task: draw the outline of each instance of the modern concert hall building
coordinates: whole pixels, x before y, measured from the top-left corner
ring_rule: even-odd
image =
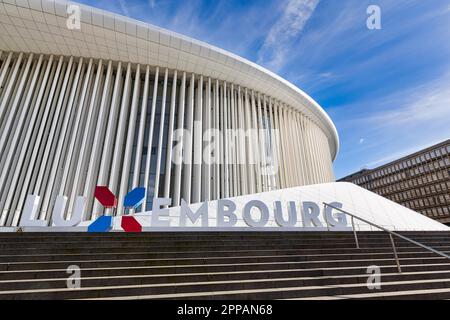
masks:
[[[172,198],[175,206],[182,200],[192,203],[334,181],[332,163],[338,153],[339,141],[336,129],[329,117],[315,101],[297,87],[269,71],[245,59],[202,42],[128,18],[86,6],[60,1],[29,0],[25,1],[0,1],[0,148],[1,152],[0,197],[0,226],[16,226],[28,194],[40,196],[39,218],[50,221],[56,196],[67,196],[67,214],[72,211],[77,195],[87,198],[86,210],[97,216],[105,210],[92,196],[96,185],[106,186],[119,197],[117,215],[123,214],[123,197],[132,187],[146,187],[146,200],[136,211],[151,210],[152,200],[155,196]],[[80,20],[77,25],[77,9]]]

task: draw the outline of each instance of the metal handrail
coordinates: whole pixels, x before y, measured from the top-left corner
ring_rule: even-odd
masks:
[[[356,229],[355,228],[354,219],[356,219],[375,227],[389,234],[390,239],[394,255],[399,273],[401,273],[401,267],[396,248],[394,240],[393,235],[416,245],[420,247],[436,254],[445,258],[450,259],[450,256],[442,252],[432,248],[400,234],[396,232],[387,229],[372,222],[341,209],[327,203],[323,202],[324,205],[339,211],[351,217],[351,222],[354,236],[355,240],[356,246],[359,250],[360,247]],[[325,214],[325,219],[328,227],[328,220]]]

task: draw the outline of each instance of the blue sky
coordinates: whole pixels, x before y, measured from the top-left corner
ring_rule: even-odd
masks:
[[[366,167],[374,167],[443,140],[450,138],[450,2],[446,0],[253,0],[246,1],[228,0],[126,0],[77,0],[80,2],[121,14],[187,35],[223,48],[264,66],[292,82],[313,97],[331,116],[340,134],[341,150],[334,165],[337,178]],[[371,3],[381,7],[382,30],[369,30],[366,26],[367,15],[366,10]]]

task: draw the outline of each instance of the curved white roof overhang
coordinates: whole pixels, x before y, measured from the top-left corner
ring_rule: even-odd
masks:
[[[102,10],[75,3],[58,0],[0,0],[0,50],[67,55],[107,59],[118,61],[146,64],[195,73],[240,85],[268,95],[283,102],[300,111],[317,123],[328,137],[332,159],[336,158],[339,148],[339,140],[336,128],[328,115],[311,97],[291,83],[270,71],[250,61],[231,53],[203,42],[142,22]],[[78,5],[81,10],[81,29],[71,29],[67,27],[68,5]]]

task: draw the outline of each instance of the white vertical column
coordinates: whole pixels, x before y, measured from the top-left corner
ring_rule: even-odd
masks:
[[[284,104],[283,103],[283,108],[284,120],[286,131],[286,140],[287,146],[286,150],[288,151],[289,166],[289,170],[288,172],[290,180],[290,186],[292,187],[296,185],[296,175],[297,175],[294,163],[293,145],[294,145],[292,137],[292,129],[290,120],[291,118],[291,112],[289,108],[289,107]]]
[[[252,89],[251,96],[251,106],[252,128],[252,143],[254,147],[253,152],[254,166],[253,166],[256,176],[256,192],[262,192],[261,165],[261,158],[259,142],[258,135],[258,124],[256,108],[256,104],[254,91]]]
[[[172,90],[171,95],[170,113],[169,116],[168,134],[165,167],[165,174],[164,191],[163,195],[165,198],[169,198],[170,194],[171,175],[172,163],[173,134],[174,130],[175,112],[176,101],[177,79],[177,70],[174,71]]]
[[[269,113],[269,109],[271,106],[271,101],[269,97],[264,97],[264,105],[265,127],[265,138],[267,142],[268,152],[270,161],[266,164],[269,166],[270,174],[268,177],[269,185],[269,190],[276,190],[276,175],[273,170],[274,166],[274,150],[273,141],[271,131],[272,120],[271,119],[271,108],[270,110],[270,116]]]
[[[131,63],[128,63],[126,72],[121,104],[118,124],[116,132],[115,143],[115,149],[113,153],[113,158],[110,171],[109,182],[110,190],[117,196],[119,189],[118,187],[119,179],[118,179],[121,166],[122,159],[123,153],[123,147],[126,129],[127,115],[128,115],[131,90]],[[109,214],[109,210],[106,210],[106,213]]]
[[[280,152],[282,160],[280,160],[280,170],[282,170],[282,174],[283,188],[285,188],[289,187],[289,178],[287,172],[288,167],[289,165],[286,148],[287,148],[285,136],[285,125],[283,120],[283,116],[281,103],[277,100],[277,111],[278,123],[278,127],[280,131]]]
[[[286,170],[286,176],[289,188],[290,187],[294,186],[293,177],[292,163],[291,150],[292,152],[291,144],[291,140],[289,123],[287,117],[287,111],[285,106],[283,102],[281,105],[282,122],[283,126],[284,137],[285,153],[287,161]]]
[[[203,184],[202,198],[205,202],[211,200],[211,153],[209,148],[209,152],[205,154],[205,158],[206,157],[202,172],[203,174]],[[204,122],[204,131],[208,130],[210,133],[212,128],[211,123],[211,78],[208,78],[206,85],[205,99],[206,99],[205,103]],[[212,138],[208,136],[208,139]]]
[[[316,183],[315,171],[314,160],[311,153],[312,152],[312,148],[310,140],[309,120],[306,116],[305,119],[305,123],[304,121],[305,127],[305,139],[306,147],[308,158],[308,164],[310,175],[310,184],[312,184]]]
[[[320,163],[319,152],[318,154],[319,148],[317,140],[316,125],[315,123],[312,123],[312,136],[313,150],[313,154],[315,158],[316,169],[317,183],[319,183],[321,182],[321,178],[320,171],[321,173]]]
[[[85,108],[88,108],[87,98],[90,83],[94,73],[93,61],[92,57],[89,61],[86,72],[80,97],[78,101],[78,107],[76,113],[74,122],[72,132],[66,153],[67,155],[64,163],[64,167],[62,175],[61,182],[58,194],[61,195],[65,195],[65,190],[75,191],[72,184],[68,181],[69,179],[70,170],[71,166],[75,167],[78,161],[72,159],[78,159],[75,151],[76,143],[80,136],[79,132],[83,129],[82,117],[85,113]],[[68,210],[67,215],[70,219],[71,215],[71,210],[69,206]]]
[[[278,189],[284,188],[284,179],[282,166],[283,166],[282,162],[281,137],[281,131],[279,127],[278,108],[278,102],[274,99],[272,100],[273,114],[273,127],[275,130],[274,140],[276,156],[277,174],[277,183]]]
[[[158,145],[156,168],[155,186],[154,191],[154,198],[159,197],[159,185],[161,170],[162,145],[163,143],[164,127],[165,113],[167,93],[168,71],[167,67],[165,70],[163,89],[163,93],[161,109],[160,118],[160,125]]]
[[[17,110],[18,112],[18,105],[21,99],[23,90],[25,89],[25,81],[27,80],[30,69],[31,64],[33,60],[34,55],[30,54],[29,56],[21,78],[11,106],[11,111],[6,115],[8,116],[4,122],[2,127],[2,131],[0,137],[0,150],[5,150],[6,146],[5,145],[7,141],[7,137],[11,134],[10,132],[13,121]],[[16,145],[12,144],[10,145],[13,147]]]
[[[279,101],[278,103],[278,108],[279,126],[281,135],[280,144],[282,152],[282,156],[283,160],[282,162],[283,170],[284,181],[285,185],[284,188],[290,187],[290,180],[288,175],[289,165],[289,160],[287,150],[286,135],[285,137],[286,126],[284,122],[283,112],[282,105]]]
[[[17,58],[14,62],[11,69],[7,74],[5,81],[4,88],[0,88],[0,106],[4,104],[4,109],[0,109],[0,127],[4,127],[7,120],[5,116],[11,115],[15,115],[16,110],[12,110],[12,102],[15,98],[19,83],[24,73],[24,67],[27,59],[25,55],[24,59],[18,60]],[[0,166],[2,166],[2,162],[0,160]],[[6,90],[11,87],[10,91]],[[16,73],[13,72],[17,69]]]
[[[176,138],[178,138],[178,148],[174,155],[175,157],[175,166],[174,187],[173,206],[180,206],[181,196],[181,188],[182,168],[183,164],[182,160],[184,144],[184,124],[185,102],[186,78],[186,72],[183,73],[180,90],[179,100],[178,115],[178,125],[177,125],[180,135]]]
[[[214,166],[215,172],[215,178],[214,182],[215,188],[215,199],[221,199],[221,178],[220,174],[221,154],[220,143],[221,139],[220,128],[220,106],[219,99],[220,93],[219,86],[219,82],[217,79],[215,83],[214,94],[214,105],[215,127],[216,131],[215,142],[215,162]]]
[[[158,89],[159,71],[159,66],[156,69],[154,81],[151,111],[149,131],[148,135],[147,146],[147,154],[145,168],[144,182],[144,186],[146,189],[146,198],[142,205],[142,211],[146,212],[147,208],[147,202],[149,194],[149,179],[151,175],[151,157],[153,140],[153,136],[155,119],[156,109],[156,105]]]
[[[254,194],[256,189],[254,166],[255,166],[254,153],[253,149],[254,143],[253,145],[251,118],[251,107],[249,101],[248,89],[246,88],[244,93],[245,99],[245,112],[246,126],[245,126],[247,142],[247,157],[248,161],[246,171],[247,169],[248,181],[248,188],[247,190],[249,194]]]
[[[222,132],[223,138],[223,144],[222,146],[223,154],[224,180],[224,198],[228,198],[230,193],[229,186],[229,163],[228,158],[229,154],[228,149],[229,146],[228,141],[228,116],[227,93],[227,85],[224,81],[223,88],[223,96],[222,94],[223,99],[222,104],[223,124],[223,128]]]
[[[56,87],[58,84],[59,78],[63,63],[63,57],[60,57],[58,65],[55,74],[46,105],[44,111],[43,117],[41,119],[41,123],[36,137],[35,144],[33,144],[33,150],[30,164],[27,169],[27,179],[24,180],[26,185],[29,183],[32,172],[35,164],[42,138],[44,134],[44,130],[46,126],[48,115],[50,111],[55,93]],[[12,154],[7,157],[4,167],[0,180],[1,181],[0,186],[4,186],[4,176],[9,172],[8,168],[11,160]],[[10,188],[5,204],[5,208],[8,208],[11,203],[13,195],[14,189]],[[25,154],[21,154],[19,162],[20,163],[24,161]],[[36,108],[36,113],[33,114],[32,119],[33,121],[37,115],[38,108]],[[44,88],[41,91],[40,99],[42,99],[42,95],[44,94]],[[26,140],[29,140],[30,136],[28,136]],[[31,134],[32,130],[27,131]],[[23,145],[28,148],[28,142],[27,145]],[[23,153],[26,149],[22,149]],[[16,180],[18,177],[12,179]],[[18,164],[17,168],[20,168]],[[21,213],[15,213],[18,215]]]
[[[210,156],[211,163],[210,168],[210,176],[211,180],[210,185],[210,200],[214,200],[217,199],[216,180],[217,180],[216,173],[217,158],[216,139],[216,89],[215,84],[213,78],[211,81],[210,112],[210,126],[212,134],[212,143],[211,148],[212,150]]]
[[[111,104],[111,109],[109,113],[107,129],[103,143],[103,147],[100,165],[99,176],[98,175],[97,185],[106,186],[107,184],[108,164],[110,163],[110,159],[112,152],[113,141],[112,141],[115,130],[115,121],[117,113],[116,109],[119,103],[120,98],[119,93],[120,93],[119,86],[121,82],[122,64],[120,61],[117,68],[115,81],[113,90],[113,94]],[[93,212],[99,212],[101,206],[95,202],[94,208]]]
[[[305,171],[303,157],[304,150],[303,149],[301,141],[301,129],[299,125],[298,116],[299,112],[295,111],[294,110],[293,119],[293,124],[295,128],[296,133],[296,137],[297,153],[297,159],[299,174],[300,174],[299,181],[299,185],[305,185]]]
[[[43,79],[34,105],[37,107],[31,109],[33,110],[30,119],[30,127],[25,132],[25,137],[21,146],[16,168],[21,168],[26,158],[26,156],[29,152],[28,148],[33,148],[31,161],[30,164],[34,164],[39,145],[34,144],[30,146],[30,140],[31,140],[34,127],[37,126],[36,120],[41,104],[53,64],[53,55],[51,55],[47,64]],[[13,218],[8,218],[10,225],[16,225],[20,217],[22,207],[23,207],[30,180],[32,165],[31,165],[26,169],[21,169],[26,172],[23,188],[19,190],[20,194],[16,211],[13,216]],[[16,191],[16,187],[20,175],[22,171],[17,169],[12,172],[14,172],[8,192],[4,207],[0,219],[0,226],[4,226],[6,221],[8,211],[9,211],[13,197]],[[3,181],[4,177],[9,170],[2,170],[1,179]],[[44,120],[42,124],[39,128],[39,132],[43,131],[44,124]],[[0,189],[6,187],[5,183],[3,182],[0,185]],[[58,75],[52,81],[57,82]],[[59,67],[62,64],[62,59],[60,59]],[[7,192],[5,190],[1,192]]]
[[[261,191],[269,191],[268,185],[269,185],[267,172],[266,149],[266,145],[265,143],[263,117],[261,101],[261,95],[258,91],[257,100],[257,133],[259,145],[259,150],[260,158],[259,156],[260,161],[258,166],[259,168],[261,179]]]
[[[231,122],[230,126],[231,130],[230,129],[231,149],[231,156],[232,178],[233,192],[232,196],[238,196],[239,194],[238,186],[237,163],[237,138],[236,134],[237,130],[236,124],[235,99],[235,91],[233,83],[230,90],[230,104],[231,102],[230,112]]]
[[[106,132],[102,143],[103,147],[101,156],[100,167],[97,181],[97,185],[106,186],[108,182],[108,171],[111,160],[112,151],[113,147],[113,137],[116,127],[117,109],[119,102],[120,98],[119,94],[120,94],[119,86],[121,82],[122,78],[122,65],[120,61],[117,68],[115,81],[112,94],[111,109],[108,118],[106,128]],[[98,215],[102,213],[103,207],[97,202],[99,201],[94,201],[93,210],[92,210],[94,219]]]
[[[192,142],[193,136],[194,106],[193,107],[194,102],[195,77],[192,73],[191,77],[188,95],[188,101],[186,115],[187,126],[186,131],[184,142],[185,147],[184,158],[184,170],[183,193],[183,198],[188,204],[191,203],[192,171]]]
[[[33,163],[28,169],[29,171],[33,171],[33,166],[36,165],[37,180],[35,184],[33,194],[43,196],[40,192],[41,191],[42,181],[44,177],[45,169],[48,163],[50,154],[50,150],[53,144],[53,140],[55,136],[56,125],[58,124],[58,120],[64,96],[64,93],[60,94],[56,104],[53,99],[57,97],[58,95],[56,91],[58,85],[61,85],[61,91],[65,91],[72,66],[73,59],[71,57],[62,83],[54,82],[49,94],[46,107],[42,121],[41,129],[38,134],[36,146],[40,146],[40,150],[42,157],[39,166],[36,162],[36,157],[34,157],[35,161],[29,163]],[[62,70],[63,64],[63,60],[60,56],[60,68],[55,72],[59,75],[54,74],[56,79],[63,75],[64,71]],[[47,126],[45,125],[51,118],[50,130],[47,134],[44,130]],[[53,117],[49,114],[54,107],[54,110]],[[33,150],[37,157],[39,150]],[[40,218],[43,218],[42,214],[40,214]]]
[[[312,170],[311,166],[311,162],[309,158],[309,147],[307,142],[306,123],[306,119],[304,115],[302,114],[300,119],[301,121],[302,139],[301,139],[304,152],[304,158],[306,170],[306,184],[308,185],[313,183],[312,174],[311,170]]]
[[[43,183],[44,175],[46,171],[45,169],[49,162],[49,158],[51,149],[53,145],[53,140],[55,137],[55,133],[59,121],[59,117],[62,110],[62,104],[64,100],[66,90],[72,68],[73,62],[73,57],[71,57],[68,63],[61,89],[54,114],[52,120],[50,131],[45,142],[45,148],[44,152],[39,169],[37,181],[34,190],[34,194],[37,195],[43,196],[40,192],[44,187]],[[41,211],[39,215],[40,219],[44,219],[46,212]]]
[[[93,61],[92,57],[89,61],[85,75],[80,97],[78,103],[78,107],[77,109],[72,132],[68,146],[66,159],[65,160],[61,183],[59,191],[59,195],[65,195],[64,191],[65,192],[69,175],[70,167],[73,162],[72,160],[75,155],[75,147],[77,139],[79,135],[78,133],[82,128],[81,119],[86,110],[84,110],[87,106],[87,96],[88,86],[92,78],[93,72]]]
[[[243,180],[242,173],[242,162],[241,156],[242,158],[241,152],[242,148],[241,143],[241,130],[240,120],[242,117],[242,113],[239,108],[240,100],[239,87],[238,90],[235,90],[234,116],[235,117],[236,139],[236,166],[237,176],[238,194],[239,196],[244,194]]]
[[[315,182],[318,183],[320,182],[319,172],[317,154],[317,147],[315,139],[315,135],[313,130],[314,128],[314,124],[311,120],[310,125],[310,132],[311,152],[314,160],[314,162]]]
[[[128,123],[128,128],[126,138],[124,155],[122,168],[121,172],[121,176],[119,194],[117,195],[118,199],[117,214],[120,215],[125,214],[123,205],[124,197],[128,191],[129,183],[129,179],[134,138],[138,106],[140,94],[141,79],[140,76],[140,64],[137,64],[135,76],[134,86],[130,113]]]
[[[239,128],[238,132],[239,146],[238,151],[239,157],[240,179],[241,190],[241,194],[244,195],[248,193],[247,184],[247,170],[245,148],[245,126],[244,124],[245,114],[243,106],[243,101],[241,93],[241,88],[239,85],[237,95],[238,93],[238,112],[240,116],[238,118],[238,124]]]
[[[203,142],[202,117],[202,106],[203,80],[203,76],[200,76],[197,87],[197,94],[195,112],[194,140],[194,147],[193,151],[194,157],[193,171],[192,192],[192,203],[197,203],[201,201],[201,192],[202,170],[202,146]]]
[[[232,134],[231,127],[232,129],[231,106],[231,102],[232,98],[231,93],[231,88],[229,85],[226,93],[227,99],[226,109],[227,121],[227,143],[226,148],[228,156],[227,157],[228,166],[229,186],[229,197],[233,196],[234,192],[233,169],[233,165],[232,167],[233,161],[232,162],[233,149],[233,145],[234,143],[232,139]]]
[[[320,172],[321,182],[328,182],[327,174],[328,166],[327,160],[325,154],[325,147],[324,142],[325,136],[324,134],[319,127],[316,126],[318,148],[320,161],[321,165],[320,168]]]
[[[45,195],[43,199],[42,206],[42,216],[47,217],[48,220],[50,217],[47,213],[50,206],[50,198],[52,193],[53,187],[57,177],[57,169],[60,167],[59,162],[62,156],[62,151],[64,144],[64,142],[68,129],[70,117],[73,109],[73,104],[75,99],[75,95],[78,87],[78,83],[83,63],[83,58],[80,58],[77,68],[74,81],[72,85],[72,89],[70,93],[66,108],[66,112],[63,119],[62,123],[62,127],[60,131],[58,140],[56,144],[56,151],[53,157],[53,161],[46,188]]]
[[[290,109],[289,118],[291,128],[292,146],[293,159],[293,163],[296,175],[295,176],[295,186],[299,186],[301,183],[302,178],[301,177],[301,164],[299,158],[299,150],[297,130],[295,122],[295,112],[292,108]]]
[[[140,113],[139,127],[138,132],[138,136],[133,174],[132,185],[132,189],[138,187],[140,178],[142,157],[143,145],[144,145],[145,131],[146,120],[148,99],[149,83],[150,72],[150,68],[147,64],[145,74],[143,93],[141,106]]]
[[[319,181],[317,181],[321,183],[324,182],[323,172],[324,172],[324,163],[322,156],[322,147],[320,141],[319,131],[321,131],[316,126],[313,127],[315,148],[316,153],[316,157],[318,165],[318,175]]]
[[[224,112],[225,108],[224,103],[224,93],[223,86],[221,92],[219,86],[219,103],[220,117],[219,121],[220,133],[219,145],[220,155],[220,190],[221,190],[220,194],[220,198],[226,198],[226,187],[225,183],[226,179],[225,172],[225,155],[224,144],[225,146],[224,127],[225,119]]]
[[[305,185],[307,184],[307,180],[305,164],[304,155],[305,152],[302,141],[302,134],[300,122],[300,114],[299,112],[295,112],[294,117],[294,122],[296,127],[297,133],[297,141],[299,153],[298,154],[298,160],[299,168],[301,172],[301,182],[300,180],[301,185]]]
[[[33,74],[29,90],[26,96],[25,101],[22,107],[21,111],[12,139],[9,152],[19,152],[19,148],[22,147],[22,149],[27,147],[27,145],[18,146],[20,136],[24,132],[23,129],[26,125],[25,122],[27,113],[37,108],[30,107],[30,105],[33,94],[40,71],[43,59],[43,55],[41,54],[38,61]],[[20,156],[15,170],[11,170],[10,174],[12,174],[13,178],[10,183],[0,187],[0,194],[6,194],[7,188],[15,190],[15,187],[17,183],[17,176],[21,169],[22,160]],[[32,133],[32,128],[27,128],[26,132],[31,131]],[[5,148],[1,149],[6,152]],[[17,150],[15,149],[17,146]],[[4,189],[4,191],[1,190]]]
[[[111,59],[108,63],[106,78],[101,99],[99,112],[97,116],[93,121],[92,126],[94,136],[91,149],[90,155],[88,156],[87,171],[83,194],[88,199],[86,209],[90,210],[94,201],[93,193],[96,181],[98,177],[98,167],[100,154],[103,141],[102,136],[104,132],[105,123],[105,119],[107,116],[107,105],[111,90],[111,85],[113,68]],[[94,212],[91,214],[95,217],[98,212]]]
[[[82,172],[84,166],[89,166],[89,164],[85,159],[89,147],[87,142],[89,138],[90,133],[92,134],[94,129],[97,122],[93,114],[95,110],[95,103],[98,92],[99,82],[100,84],[100,78],[103,74],[103,62],[101,59],[98,63],[98,66],[94,82],[94,86],[92,95],[88,109],[88,113],[86,118],[85,125],[82,137],[81,143],[80,152],[76,161],[76,168],[73,185],[71,192],[69,204],[69,212],[73,211],[74,202],[77,194],[82,185],[80,180],[84,175]],[[91,195],[86,194],[82,194],[87,197]]]
[[[269,97],[268,107],[268,111],[269,115],[270,125],[268,129],[270,133],[271,166],[273,171],[273,189],[275,190],[280,189],[280,179],[278,167],[279,167],[279,161],[277,149],[276,134],[276,125],[274,121],[273,108],[273,99]]]
[[[7,103],[8,103],[13,90],[13,86],[17,77],[17,76],[23,55],[22,51],[18,57],[14,67],[12,71],[11,79],[7,85],[6,89],[1,102],[0,103],[0,125],[3,121],[3,117],[6,110]]]
[[[321,151],[322,159],[323,163],[322,168],[323,166],[323,176],[324,182],[331,182],[331,180],[329,176],[329,164],[328,160],[329,160],[326,153],[326,137],[324,133],[319,129],[321,136],[320,135]]]
[[[289,163],[289,169],[290,185],[295,187],[296,183],[296,177],[297,173],[296,168],[294,164],[293,142],[292,135],[292,129],[290,121],[290,111],[286,105],[283,105],[284,120],[286,127],[286,138],[288,155]]]
[[[11,62],[13,54],[13,52],[10,52],[6,60],[2,66],[1,68],[0,79],[0,88],[3,87],[3,83],[5,78],[6,78],[7,71]]]
[[[317,183],[316,171],[315,166],[315,159],[312,153],[313,151],[313,145],[311,139],[311,132],[310,121],[307,117],[306,126],[306,134],[307,138],[308,152],[310,156],[310,167],[312,179],[312,183]]]

